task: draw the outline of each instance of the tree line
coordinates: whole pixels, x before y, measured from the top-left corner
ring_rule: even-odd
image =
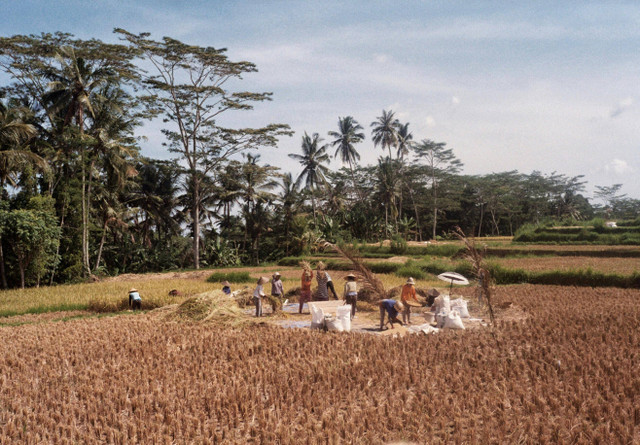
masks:
[[[148,33],[135,34],[116,28],[120,43],[112,44],[95,39],[83,40],[62,32],[0,38],[0,66],[9,80],[0,89],[0,279],[3,287],[73,282],[99,275],[193,267],[261,263],[312,249],[318,240],[377,241],[385,238],[431,240],[458,226],[475,235],[511,235],[523,224],[550,218],[637,217],[640,202],[620,194],[620,185],[596,188],[605,205],[594,207],[584,195],[585,183],[581,176],[510,172],[471,176],[460,174],[463,164],[443,141],[415,140],[408,123],[402,123],[387,109],[369,126],[372,145],[383,150],[376,165],[360,165],[359,147],[366,139],[365,128],[352,116],[339,117],[335,131],[328,132],[326,141],[319,133],[303,134],[299,152],[288,155],[301,163],[301,171],[295,176],[260,161],[259,149],[277,146],[279,138],[293,135],[287,124],[270,123],[258,128],[231,128],[225,125],[227,115],[249,112],[257,102],[271,101],[271,93],[245,91],[239,88],[243,76],[258,70],[251,62],[229,60],[224,49],[189,45],[169,37],[154,41]],[[138,133],[147,120],[161,121],[165,149],[176,156],[171,161],[141,157]],[[331,155],[343,163],[335,172],[328,167]]]

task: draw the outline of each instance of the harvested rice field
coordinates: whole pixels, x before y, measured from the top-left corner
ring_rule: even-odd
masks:
[[[638,290],[529,286],[502,286],[495,291],[500,307],[516,307],[527,316],[511,319],[498,310],[498,325],[492,329],[441,332],[436,335],[388,338],[365,334],[325,333],[260,324],[233,328],[213,323],[168,322],[152,313],[0,327],[0,443],[352,443],[373,444],[400,441],[430,443],[640,443],[640,307]]]
[[[604,273],[614,273],[627,275],[636,272],[640,272],[640,258],[600,258],[583,256],[577,257],[550,257],[542,256],[540,257],[502,258],[491,258],[490,262],[506,268],[515,269],[521,269],[534,272],[558,270],[562,271],[573,270],[584,270],[589,269]]]

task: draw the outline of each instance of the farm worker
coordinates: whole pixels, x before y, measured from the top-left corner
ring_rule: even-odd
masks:
[[[409,277],[405,285],[402,286],[401,300],[404,306],[404,310],[402,313],[402,319],[404,324],[410,324],[410,314],[411,308],[409,304],[410,300],[412,302],[418,303],[417,296],[416,298],[415,282],[413,278]]]
[[[137,289],[132,287],[129,291],[129,306],[134,310],[139,309],[137,310],[141,309],[141,298],[139,293]]]
[[[263,289],[263,285],[268,282],[270,282],[268,278],[263,276],[258,280],[256,289],[254,290],[253,297],[254,303],[256,307],[256,317],[260,317],[263,315],[262,308],[262,298],[266,296]]]
[[[281,299],[284,295],[283,284],[281,280],[281,275],[279,272],[275,272],[272,276],[271,285],[271,293],[272,301],[271,301],[273,312],[276,312],[281,306]]]
[[[379,302],[380,312],[380,330],[383,330],[384,326],[385,311],[388,316],[388,321],[391,325],[391,329],[393,329],[393,323],[395,322],[401,325],[403,324],[397,317],[398,313],[404,310],[404,306],[400,301],[396,301],[392,299],[384,299]]]
[[[321,261],[317,263],[316,269],[316,278],[318,283],[318,287],[316,299],[318,301],[328,301],[328,284],[329,280],[326,272],[324,263]]]
[[[299,305],[299,313],[301,314],[304,303],[311,301],[311,286],[313,277],[313,273],[310,266],[308,262],[301,262],[301,266],[303,267],[303,270],[301,278],[301,287]]]
[[[353,273],[349,273],[346,277],[346,282],[344,288],[343,297],[346,304],[351,304],[351,321],[355,316],[356,311],[357,295],[357,287],[356,278]]]
[[[222,291],[226,294],[228,295],[232,293],[231,292],[230,284],[228,281],[224,281],[223,283],[222,281],[223,288],[222,286]]]
[[[434,288],[431,288],[433,289],[428,290],[427,295],[428,296],[427,301],[427,306],[431,307],[434,303],[436,296],[437,298],[440,294],[441,293]]]
[[[325,271],[325,272],[327,279],[327,287],[329,291],[330,289],[335,299],[338,300],[338,298],[337,294],[335,290],[334,284],[331,277],[330,277],[329,273]]]

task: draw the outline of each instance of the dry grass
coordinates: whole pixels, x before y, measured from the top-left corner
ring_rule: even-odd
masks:
[[[145,316],[95,319],[0,328],[0,443],[348,443],[377,444],[398,441],[429,443],[638,443],[640,436],[640,387],[636,373],[640,366],[639,290],[524,286],[510,286],[496,289],[498,300],[509,301],[530,317],[523,321],[504,320],[498,308],[495,328],[392,339],[369,335],[335,335],[257,325],[236,329],[221,329],[210,323],[176,323],[159,321],[152,311]]]

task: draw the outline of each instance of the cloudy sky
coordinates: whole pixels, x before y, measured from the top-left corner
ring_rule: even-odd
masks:
[[[262,160],[297,174],[300,168],[285,155],[299,151],[302,134],[317,132],[328,140],[327,132],[337,129],[338,117],[351,115],[365,127],[368,139],[358,147],[364,163],[374,163],[383,152],[371,143],[369,125],[384,110],[393,110],[402,122],[409,122],[415,140],[429,139],[446,143],[465,164],[464,173],[477,174],[515,170],[528,174],[535,169],[546,174],[585,175],[590,195],[595,185],[624,184],[623,192],[640,199],[640,4],[634,1],[538,1],[534,2],[325,0],[321,1],[142,1],[88,0],[66,1],[1,0],[3,12],[0,21],[2,35],[65,31],[81,38],[96,38],[115,43],[113,28],[120,27],[134,33],[151,32],[154,39],[168,36],[193,44],[227,48],[230,59],[254,61],[260,72],[247,76],[242,84],[246,90],[274,92],[273,100],[229,119],[238,125],[253,126],[274,122],[290,124],[296,135],[281,140],[278,148],[261,150]],[[148,138],[142,154],[159,158],[170,157],[162,148],[158,124],[148,124],[143,132]]]

